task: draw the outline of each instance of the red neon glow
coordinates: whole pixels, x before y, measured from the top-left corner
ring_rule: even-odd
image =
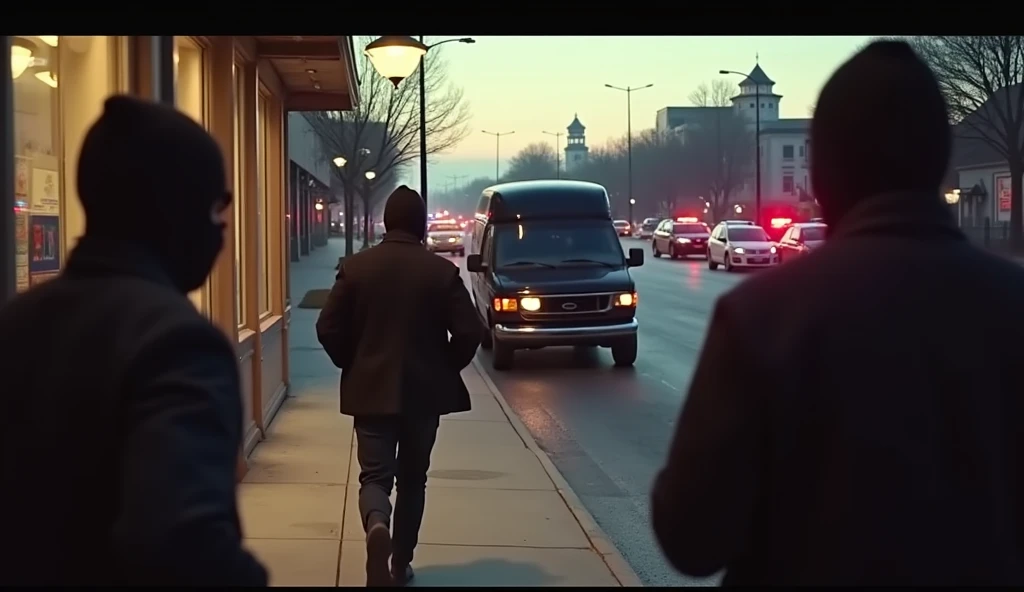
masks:
[[[772,228],[780,228],[788,225],[792,223],[792,218],[772,218],[770,221]]]
[[[682,223],[696,223],[698,222],[698,218],[694,217],[678,217],[675,221]]]

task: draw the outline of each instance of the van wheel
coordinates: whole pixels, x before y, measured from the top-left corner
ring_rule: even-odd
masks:
[[[637,335],[632,336],[612,345],[612,354],[615,366],[620,367],[628,367],[633,366],[637,358],[638,342]]]
[[[660,258],[662,254],[659,250],[655,241],[652,238],[652,253],[655,258]]]
[[[514,350],[510,347],[493,340],[492,366],[495,370],[502,371],[509,370],[512,368],[514,360]]]

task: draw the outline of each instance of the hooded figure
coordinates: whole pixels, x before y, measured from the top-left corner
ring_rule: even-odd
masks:
[[[664,468],[656,479],[651,500],[654,531],[667,557],[680,572],[705,577],[725,569],[724,585],[993,585],[1024,585],[1024,521],[1024,395],[1024,373],[1020,373],[1019,336],[1024,334],[1024,270],[967,242],[940,197],[951,144],[944,100],[930,70],[905,42],[874,42],[840,67],[822,90],[812,126],[812,180],[831,233],[826,245],[806,256],[740,284],[718,300]],[[999,311],[963,319],[956,311]]]
[[[470,410],[470,396],[459,372],[470,363],[482,338],[482,325],[458,270],[450,261],[429,252],[423,244],[427,218],[425,203],[416,192],[403,185],[390,195],[383,214],[386,231],[382,244],[344,259],[316,326],[319,340],[335,365],[341,369],[341,413],[354,417],[360,473],[359,509],[367,541],[367,586],[405,585],[413,576],[411,565],[425,502],[425,488],[429,463],[441,415]],[[390,531],[392,511],[390,496],[397,475],[400,481],[396,504],[393,537]]]
[[[267,585],[266,571],[244,548],[236,502],[236,464],[241,445],[242,402],[234,349],[225,336],[197,311],[185,294],[201,286],[223,245],[223,212],[229,203],[223,157],[214,139],[192,120],[172,108],[123,96],[109,98],[81,147],[78,169],[78,191],[86,217],[86,231],[71,253],[63,274],[15,298],[0,310],[0,334],[17,345],[0,360],[8,396],[0,424],[4,452],[0,466],[3,507],[18,508],[4,519],[4,535],[15,543],[0,555],[0,582],[9,585]]]

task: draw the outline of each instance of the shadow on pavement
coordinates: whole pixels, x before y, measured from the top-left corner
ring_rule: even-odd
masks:
[[[464,564],[442,565],[430,565],[417,568],[412,584],[418,586],[457,586],[464,587],[487,586],[523,586],[521,587],[567,585],[563,578],[551,574],[536,564],[498,559],[481,559]]]

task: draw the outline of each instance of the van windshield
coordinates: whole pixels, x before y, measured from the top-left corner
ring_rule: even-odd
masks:
[[[494,259],[496,268],[534,264],[542,266],[566,266],[590,263],[601,265],[620,267],[624,265],[624,257],[621,244],[613,227],[608,221],[594,220],[540,220],[524,222],[520,224],[505,224],[495,227]]]

